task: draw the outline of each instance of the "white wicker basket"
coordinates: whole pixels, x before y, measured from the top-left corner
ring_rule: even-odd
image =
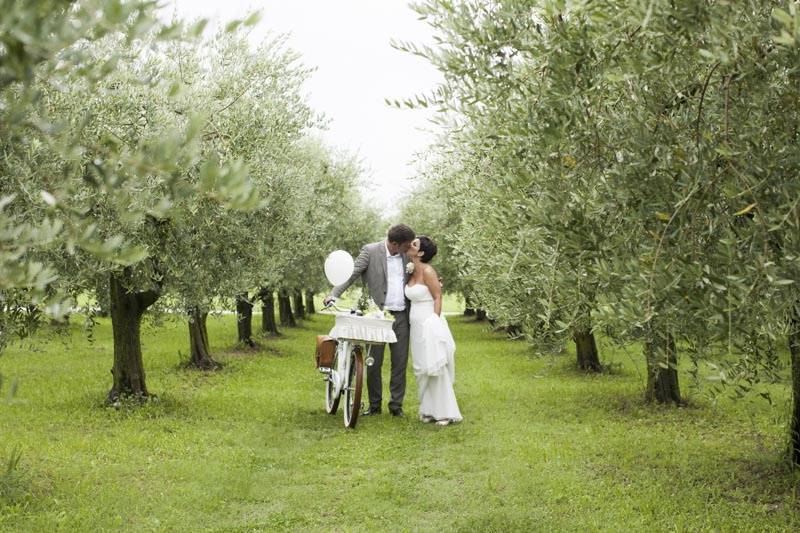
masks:
[[[369,317],[370,316],[359,316],[347,313],[338,313],[335,318],[335,324],[329,334],[330,336],[339,340],[348,340],[357,342],[378,343],[393,343],[397,341],[396,336],[392,328],[393,319]]]

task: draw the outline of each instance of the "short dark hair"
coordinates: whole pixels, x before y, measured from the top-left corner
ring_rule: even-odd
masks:
[[[423,256],[419,259],[424,263],[428,263],[434,258],[438,251],[438,248],[434,242],[428,237],[424,235],[421,235],[418,237],[420,242],[419,247],[420,251],[424,252]]]
[[[411,228],[404,224],[397,224],[390,227],[387,236],[388,241],[401,244],[413,241],[415,238],[415,233]]]

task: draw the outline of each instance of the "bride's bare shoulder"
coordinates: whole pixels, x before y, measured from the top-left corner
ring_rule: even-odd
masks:
[[[438,279],[438,276],[436,271],[434,267],[428,264],[424,264],[423,275],[426,276],[430,276]]]

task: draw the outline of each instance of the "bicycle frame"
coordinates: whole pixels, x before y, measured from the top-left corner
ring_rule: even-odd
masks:
[[[333,382],[333,391],[334,397],[338,397],[345,388],[349,386],[350,364],[350,359],[349,355],[352,345],[350,341],[346,340],[341,340],[337,347],[336,368],[332,368],[327,378]]]
[[[330,414],[335,414],[338,409],[340,400],[344,398],[344,422],[346,427],[355,429],[362,404],[362,399],[365,367],[374,365],[374,359],[368,354],[371,346],[384,343],[369,341],[359,337],[351,338],[340,336],[336,348],[335,363],[332,368],[320,367],[319,369],[324,375],[323,379],[326,384],[325,409]],[[329,305],[325,308],[332,307],[341,312],[339,308],[334,305]]]

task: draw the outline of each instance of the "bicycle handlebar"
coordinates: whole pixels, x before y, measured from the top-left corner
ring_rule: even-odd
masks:
[[[333,302],[329,303],[331,304],[326,305],[325,304],[323,309],[328,309],[333,308],[338,311],[343,313],[347,313],[360,316],[363,316],[363,314],[360,310],[354,309],[347,311],[340,308]]]

